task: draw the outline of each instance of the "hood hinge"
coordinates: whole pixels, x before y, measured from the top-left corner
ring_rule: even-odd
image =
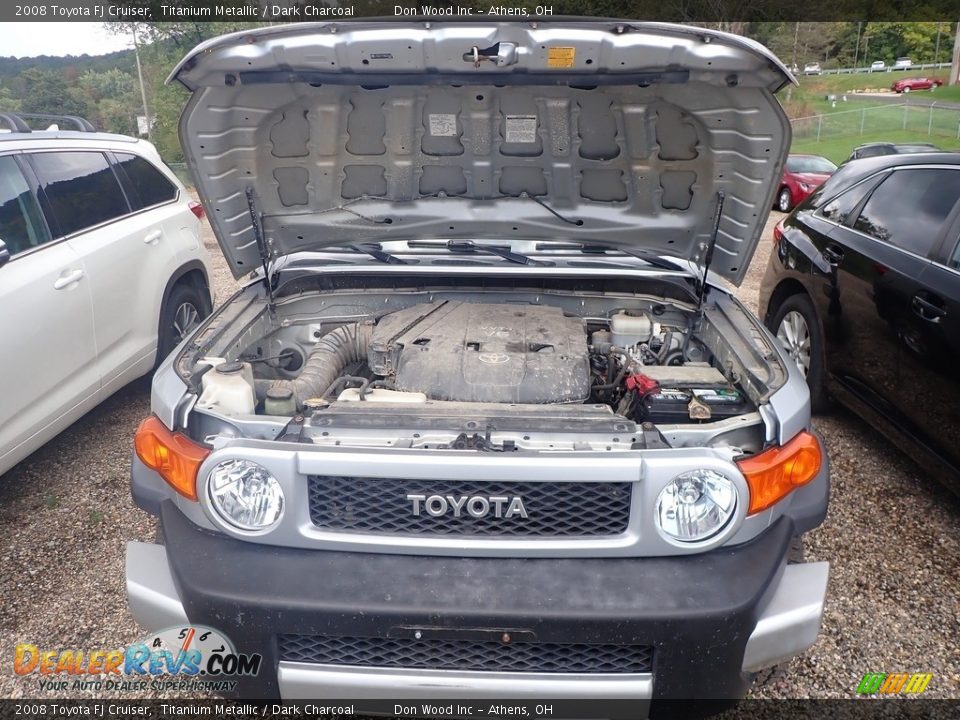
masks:
[[[257,208],[253,187],[248,186],[245,191],[248,206],[251,217],[251,222],[264,273],[264,282],[268,297],[268,307],[271,314],[275,312],[275,300],[273,292],[273,278],[270,268],[273,259],[263,231],[262,220],[262,214]]]

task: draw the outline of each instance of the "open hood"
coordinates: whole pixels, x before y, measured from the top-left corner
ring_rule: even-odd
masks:
[[[217,238],[237,278],[260,266],[262,249],[270,258],[326,246],[412,239],[486,238],[593,242],[701,261],[712,234],[719,193],[725,195],[711,270],[737,284],[742,280],[772,204],[791,139],[788,120],[773,94],[793,78],[770,51],[743,37],[687,26],[607,20],[557,20],[532,22],[375,20],[270,27],[228,35],[199,45],[170,74],[193,93],[179,123],[181,142]],[[247,196],[261,213],[264,244],[258,245]]]

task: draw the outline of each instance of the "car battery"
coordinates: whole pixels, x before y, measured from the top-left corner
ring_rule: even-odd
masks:
[[[707,365],[698,363],[678,366],[645,366],[640,374],[644,380],[631,383],[638,388],[639,402],[637,408],[638,420],[660,424],[674,424],[715,421],[737,416],[750,411],[750,404],[741,391],[728,382],[721,372]]]

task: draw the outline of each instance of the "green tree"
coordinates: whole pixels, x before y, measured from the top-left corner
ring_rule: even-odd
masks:
[[[0,85],[0,111],[10,111],[15,112],[21,110],[21,102],[10,89],[3,85]]]
[[[72,92],[64,76],[56,71],[31,68],[22,73],[23,84],[25,89],[21,105],[22,111],[29,113],[50,113],[85,116],[89,109],[88,104],[76,94]]]

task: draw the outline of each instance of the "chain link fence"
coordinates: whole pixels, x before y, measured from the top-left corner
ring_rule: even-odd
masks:
[[[887,132],[904,131],[933,138],[939,137],[943,138],[960,139],[960,109],[936,107],[936,103],[929,106],[904,103],[886,105],[821,114],[792,119],[793,138],[818,141],[838,137],[853,137]]]

